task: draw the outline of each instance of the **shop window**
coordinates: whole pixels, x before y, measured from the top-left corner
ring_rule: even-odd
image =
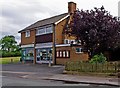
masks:
[[[83,49],[81,48],[76,48],[76,53],[83,53]]]
[[[33,50],[29,50],[27,56],[29,57],[33,57],[34,55],[33,54]]]
[[[37,52],[37,61],[49,61],[51,59],[52,62],[52,49],[38,49]]]

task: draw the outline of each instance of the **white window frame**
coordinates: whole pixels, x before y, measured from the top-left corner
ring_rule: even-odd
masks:
[[[83,49],[81,48],[75,48],[80,50],[78,51],[80,52],[77,52],[77,49],[76,52],[77,53],[83,53]]]
[[[75,40],[64,39],[64,44],[71,44],[72,40],[74,45],[75,44],[76,44]],[[67,40],[68,42],[69,43],[66,42]]]
[[[70,43],[69,39],[64,39],[64,44],[70,44]],[[66,42],[67,40],[68,42],[69,43]]]
[[[47,28],[46,26],[46,34],[52,33],[53,31],[52,26],[48,26]],[[48,30],[49,30],[49,31],[48,32]]]
[[[75,40],[70,40],[69,39],[70,43],[73,41],[73,44],[76,44]]]
[[[25,33],[25,37],[30,37],[30,30],[27,30]]]
[[[44,26],[46,27],[41,27],[37,29],[36,30],[36,35],[42,35],[46,34],[53,33],[53,29],[52,26]],[[41,31],[45,31],[43,32],[41,34]]]

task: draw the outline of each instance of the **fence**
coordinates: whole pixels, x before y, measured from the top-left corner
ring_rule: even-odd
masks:
[[[71,71],[84,72],[103,72],[107,73],[116,72],[114,73],[119,72],[120,72],[120,62],[112,62],[100,63],[96,63],[92,64],[94,63],[84,62],[79,62],[81,61],[77,62],[67,62],[65,66],[65,70],[67,71]]]

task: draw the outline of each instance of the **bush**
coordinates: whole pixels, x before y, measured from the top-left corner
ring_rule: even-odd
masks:
[[[9,52],[7,51],[0,51],[0,57],[12,57],[21,56],[21,55],[20,51]]]
[[[106,58],[101,52],[99,56],[98,54],[93,56],[93,57],[90,61],[90,63],[105,63],[106,62]]]

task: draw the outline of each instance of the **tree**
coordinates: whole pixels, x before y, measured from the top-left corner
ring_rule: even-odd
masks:
[[[1,48],[0,53],[0,57],[9,57],[20,56],[21,54],[20,50],[20,46],[16,44],[18,43],[15,41],[15,37],[12,35],[8,36],[6,36],[1,39],[0,42]]]
[[[100,53],[105,51],[106,50],[111,49],[115,49],[119,47],[120,47],[120,22],[115,18],[117,17],[114,17],[108,13],[109,12],[105,10],[103,6],[100,8],[94,8],[94,10],[90,10],[89,12],[89,10],[83,11],[84,10],[78,11],[80,10],[75,11],[75,13],[73,15],[73,20],[71,22],[69,28],[70,26],[71,31],[68,32],[71,34],[77,35],[76,36],[78,40],[81,40],[81,42],[84,47],[84,49],[86,49],[89,53],[89,54],[91,57],[95,55],[96,54],[100,54]]]
[[[10,52],[10,51],[14,51],[19,48],[18,47],[16,44],[18,43],[15,41],[15,37],[11,35],[10,36],[6,36],[4,37],[0,40],[0,44],[2,48],[0,49]]]

